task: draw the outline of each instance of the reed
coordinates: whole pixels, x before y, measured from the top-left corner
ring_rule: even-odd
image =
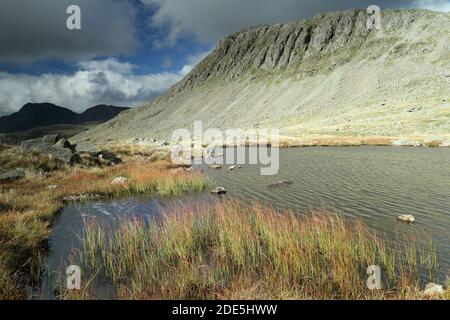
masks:
[[[39,275],[42,258],[46,253],[52,223],[63,206],[64,200],[70,197],[86,200],[99,197],[106,198],[143,194],[166,196],[175,196],[187,192],[204,191],[210,184],[201,172],[172,171],[168,162],[159,162],[151,163],[140,160],[112,167],[95,168],[65,167],[47,174],[28,176],[23,179],[10,183],[0,184],[0,299],[15,299],[26,298],[25,289]],[[128,183],[121,185],[111,185],[111,181],[118,176],[129,178]]]
[[[248,207],[234,200],[226,203],[222,202],[173,208],[158,220],[151,223],[135,219],[124,220],[115,227],[88,220],[82,238],[83,245],[80,251],[75,253],[71,263],[79,264],[90,279],[90,285],[77,292],[63,290],[60,298],[72,298],[97,299],[98,283],[107,283],[113,289],[107,298],[122,299],[413,299],[422,298],[419,281],[420,261],[435,261],[433,252],[422,250],[410,243],[404,249],[389,247],[383,237],[371,231],[360,222],[345,222],[340,215],[321,212],[300,215],[291,211],[281,212],[256,204]],[[367,268],[372,265],[380,265],[382,273],[382,290],[369,290],[367,286]],[[431,275],[435,273],[436,265],[432,263],[426,266]]]

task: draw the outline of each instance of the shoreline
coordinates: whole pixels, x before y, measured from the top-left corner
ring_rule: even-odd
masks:
[[[265,146],[283,149],[288,148],[319,147],[341,147],[374,146],[408,147],[437,148],[450,148],[450,135],[446,136],[439,136],[434,138],[426,137],[412,137],[370,136],[366,137],[352,136],[332,136],[325,135],[323,136],[311,136],[302,138],[287,136],[281,136],[278,142],[273,144],[269,141],[255,142],[246,140],[245,143],[237,144],[206,144],[194,141],[190,144],[196,146],[191,149],[202,149],[218,147],[229,148],[259,146]],[[162,143],[154,142],[149,142],[145,139],[139,140],[134,139],[125,141],[117,140],[106,143],[99,143],[98,146],[105,146],[112,148],[135,150],[138,152],[150,148],[155,148],[164,151],[169,151],[172,145],[167,142]],[[189,144],[185,146],[189,147]]]

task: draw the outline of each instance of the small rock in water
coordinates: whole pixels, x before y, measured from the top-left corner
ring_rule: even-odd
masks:
[[[239,170],[240,169],[244,167],[242,165],[238,165]]]
[[[215,189],[211,191],[211,193],[216,194],[226,194],[226,189],[222,187],[219,187],[215,188]]]
[[[276,187],[286,185],[290,185],[294,183],[290,180],[281,180],[275,183],[273,183],[267,186],[271,187]]]
[[[230,171],[234,171],[236,168],[236,166],[234,165],[232,166],[231,166],[227,169]]]
[[[413,215],[409,215],[405,214],[406,215],[402,215],[398,217],[398,220],[405,222],[412,223],[415,221],[415,217]]]
[[[433,296],[440,295],[444,293],[443,287],[444,286],[433,283],[429,283],[425,288],[423,295],[428,296]]]
[[[215,165],[208,166],[212,169],[220,169],[223,167],[220,165],[215,164]]]
[[[111,185],[123,185],[128,183],[129,179],[124,177],[116,177],[111,183]]]

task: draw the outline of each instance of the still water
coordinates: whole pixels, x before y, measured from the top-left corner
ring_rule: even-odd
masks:
[[[224,199],[235,197],[247,202],[259,202],[278,208],[293,209],[301,213],[316,209],[324,209],[328,211],[341,213],[349,219],[361,219],[370,227],[383,232],[393,241],[399,236],[415,238],[418,243],[425,244],[432,240],[437,250],[438,260],[441,269],[440,277],[443,281],[450,271],[449,239],[450,225],[450,148],[367,147],[314,147],[306,148],[280,149],[280,172],[274,176],[260,176],[260,168],[256,165],[246,165],[231,172],[226,165],[221,169],[212,169],[205,165],[200,166],[216,185],[226,188],[227,194]],[[71,250],[79,246],[78,236],[82,231],[84,218],[89,217],[113,222],[127,216],[148,219],[164,213],[165,209],[188,202],[211,201],[218,197],[207,193],[196,195],[190,195],[175,199],[165,199],[137,197],[70,205],[64,209],[53,230],[51,250],[48,261],[50,270],[63,270]],[[400,214],[413,214],[417,221],[413,224],[407,224],[396,220]],[[268,186],[280,180],[291,180],[292,184],[273,187]]]

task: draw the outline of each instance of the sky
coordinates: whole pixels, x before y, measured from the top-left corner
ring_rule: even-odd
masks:
[[[18,110],[26,103],[50,102],[79,112],[98,104],[109,104],[133,107],[151,101],[181,79],[212,50],[219,39],[246,26],[284,22],[306,18],[322,12],[366,7],[374,3],[382,8],[425,8],[440,11],[450,11],[450,0],[338,0],[135,0],[0,0],[0,115],[9,114]],[[71,4],[80,7],[81,30],[69,30],[65,24],[70,15],[66,11]]]

